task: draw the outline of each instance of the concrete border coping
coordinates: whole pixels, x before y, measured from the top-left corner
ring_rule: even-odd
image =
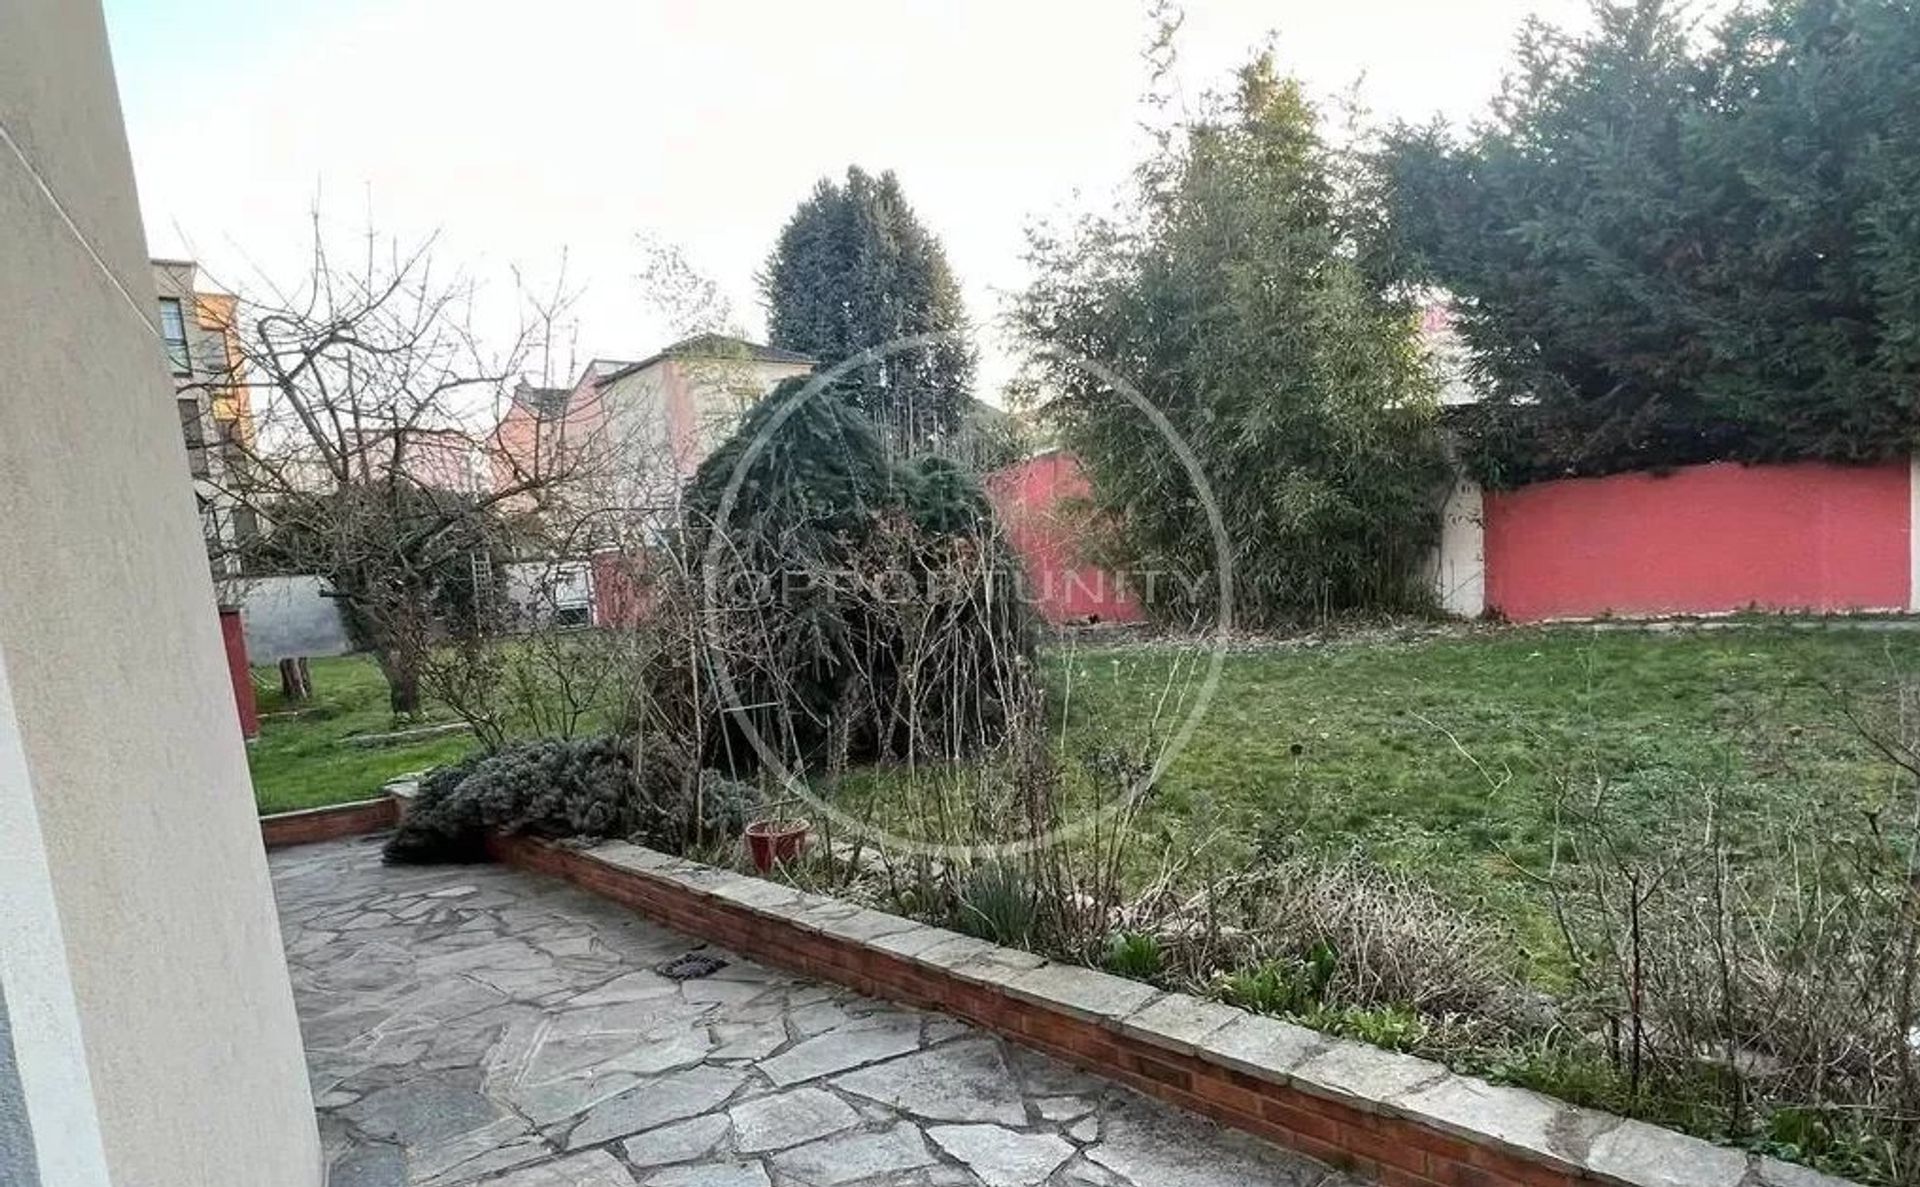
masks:
[[[337,744],[347,748],[372,749],[404,745],[467,732],[470,726],[463,722],[450,722],[410,728],[402,730],[369,734],[348,735],[338,740]]]
[[[383,831],[393,828],[398,820],[397,803],[390,797],[383,795],[372,799],[263,816],[259,818],[263,843],[268,850]]]
[[[369,799],[263,816],[259,818],[264,846],[269,850],[386,831],[395,828],[405,817],[418,786],[418,776],[404,776],[384,784],[379,795]]]
[[[1845,1181],[1776,1160],[1449,1071],[1438,1063],[1323,1034],[1278,1019],[1042,957],[844,901],[620,842],[593,845],[496,836],[489,847],[499,861],[560,877],[676,928],[770,962],[873,995],[944,1011],[1167,1101],[1345,1169],[1404,1187],[1562,1187],[1610,1183],[1619,1187],[1851,1187]]]

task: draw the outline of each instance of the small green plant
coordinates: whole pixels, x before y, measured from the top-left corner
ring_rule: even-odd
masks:
[[[1032,888],[1022,871],[1010,863],[995,861],[973,866],[964,876],[958,891],[957,927],[968,934],[1000,944],[1015,947],[1030,947],[1035,925],[1037,906]]]
[[[1107,970],[1117,975],[1143,981],[1152,981],[1164,971],[1165,955],[1156,937],[1147,933],[1122,931],[1113,935],[1110,939],[1103,963]]]
[[[1323,941],[1314,944],[1302,958],[1273,960],[1225,975],[1216,983],[1216,992],[1223,1001],[1257,1012],[1273,1014],[1306,1014],[1320,1006],[1337,965],[1337,953]]]
[[[1425,1028],[1417,1013],[1400,1006],[1386,1006],[1371,1008],[1348,1007],[1336,1009],[1322,1006],[1306,1015],[1304,1021],[1313,1028],[1335,1035],[1359,1040],[1390,1050],[1404,1051],[1413,1049],[1425,1034]]]

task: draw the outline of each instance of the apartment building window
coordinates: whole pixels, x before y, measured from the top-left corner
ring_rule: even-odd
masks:
[[[191,375],[191,363],[182,303],[178,298],[160,298],[160,319],[162,335],[174,375]]]
[[[199,402],[194,398],[179,398],[177,404],[183,437],[187,448],[190,471],[195,477],[207,477],[209,473],[207,442]]]

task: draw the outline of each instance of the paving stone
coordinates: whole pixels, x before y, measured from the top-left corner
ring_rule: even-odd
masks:
[[[1037,1187],[1076,1152],[1074,1147],[1057,1136],[1046,1134],[1024,1134],[995,1125],[931,1126],[925,1135],[948,1154],[962,1162],[988,1187]]]
[[[1009,980],[1016,974],[1041,967],[1047,963],[1044,957],[1023,950],[994,946],[990,946],[963,960],[954,960],[937,948],[921,957],[946,968],[957,978],[977,984],[999,985]]]
[[[637,1133],[668,1122],[708,1112],[727,1100],[746,1080],[744,1071],[703,1065],[642,1082],[638,1086],[595,1107],[568,1136],[567,1148],[574,1149]]]
[[[942,968],[951,969],[970,964],[996,950],[997,946],[991,942],[967,935],[955,935],[950,938],[919,951],[914,957],[920,962]]]
[[[789,1050],[762,1063],[759,1068],[777,1087],[784,1087],[916,1050],[920,1043],[920,1020],[912,1015],[883,1014],[873,1018],[858,1020],[800,1043]]]
[[[539,1084],[587,1072],[629,1071],[648,1075],[700,1062],[712,1045],[711,1035],[695,1023],[706,1014],[704,1008],[672,999],[651,999],[640,1002],[568,1010],[551,1016],[551,1024],[533,1044],[516,1078],[520,1083]]]
[[[1070,1162],[1058,1175],[1058,1180],[1062,1187],[1135,1187],[1137,1185],[1127,1184],[1117,1175],[1080,1157]]]
[[[721,979],[717,976],[682,982],[681,993],[684,999],[691,1003],[731,1005],[743,1005],[767,992],[767,986],[753,982]]]
[[[716,1024],[711,1031],[716,1045],[707,1055],[708,1061],[743,1060],[761,1060],[773,1055],[790,1041],[787,1029],[777,1020],[765,1022]]]
[[[715,888],[716,895],[733,902],[771,914],[784,916],[787,908],[799,907],[801,897],[800,892],[795,888],[761,878],[747,877],[736,883],[724,883]]]
[[[774,1169],[816,1187],[836,1187],[840,1184],[887,1175],[896,1175],[933,1164],[936,1160],[919,1131],[904,1122],[882,1132],[845,1134],[828,1138],[773,1156]]]
[[[636,1167],[646,1168],[690,1161],[703,1157],[712,1151],[728,1133],[729,1125],[726,1116],[714,1114],[662,1126],[626,1140],[622,1147],[628,1161]]]
[[[411,1182],[421,1187],[451,1187],[514,1168],[551,1160],[555,1151],[536,1137],[524,1132],[524,1123],[515,1122],[515,1128],[522,1135],[502,1145],[490,1145],[492,1138],[476,1134],[460,1141],[425,1151],[416,1149],[409,1154]]]
[[[549,1125],[578,1115],[633,1088],[642,1078],[626,1071],[599,1075],[587,1074],[536,1085],[510,1085],[501,1090],[511,1105],[538,1125]]]
[[[478,1187],[634,1187],[634,1180],[613,1156],[603,1151],[592,1151],[534,1167],[518,1170],[500,1177],[486,1179]]]
[[[1111,1090],[1112,1084],[1052,1057],[1015,1045],[1009,1045],[1005,1052],[1020,1084],[1029,1096],[1040,1097],[1076,1096],[1097,1097]]]
[[[1094,1100],[1079,1096],[1046,1096],[1033,1101],[1035,1108],[1043,1120],[1056,1122],[1073,1120],[1093,1111],[1095,1107]]]
[[[916,925],[912,930],[885,933],[865,942],[876,949],[907,958],[916,958],[922,953],[958,941],[968,941],[972,938],[942,928]]]
[[[483,1128],[501,1116],[503,1110],[479,1091],[480,1077],[476,1072],[447,1072],[418,1077],[371,1093],[342,1111],[343,1116],[371,1137],[396,1141],[407,1146],[425,1146]]]
[[[406,1187],[408,1177],[406,1153],[400,1146],[382,1143],[355,1146],[331,1162],[326,1180],[328,1187]]]
[[[1624,1120],[1594,1138],[1585,1163],[1595,1175],[1647,1187],[1735,1187],[1747,1176],[1748,1158],[1743,1152],[1721,1147],[1638,1121]]]
[[[1326,1167],[1223,1130],[1198,1118],[1162,1109],[1140,1099],[1123,1099],[1105,1120],[1103,1141],[1085,1151],[1089,1159],[1138,1187],[1278,1187],[1313,1187],[1326,1176]]]
[[[1219,1133],[1152,1103],[1135,1106],[1167,1125],[1148,1154],[1124,1126],[1101,1133],[1100,1113],[1128,1100],[1115,1086],[1037,1053],[1008,1047],[955,1020],[881,1004],[837,986],[811,983],[655,925],[627,909],[552,881],[497,867],[385,868],[377,845],[348,841],[281,851],[269,857],[333,1187],[954,1187],[1041,1182],[1053,1187],[1186,1187],[1186,1164],[1239,1167],[1238,1187],[1313,1181],[1315,1164],[1251,1143],[1288,1172],[1268,1174]],[[698,873],[693,883],[803,914],[811,925],[861,931],[977,980],[1000,982],[1047,971],[1038,958],[868,910]],[[679,984],[649,971],[660,962],[698,949],[733,962],[711,978]],[[630,846],[596,848],[651,870],[682,866]],[[1150,1173],[1132,1181],[1086,1157],[1093,1152]],[[1079,992],[1077,1009],[1118,1009],[1121,1002]],[[1079,989],[1104,990],[1112,981],[1094,974]],[[628,1162],[592,1145],[617,1141]],[[1120,981],[1122,999],[1152,991]],[[1752,1187],[1813,1187],[1762,1178]],[[934,1145],[913,1117],[942,1131]],[[865,1086],[841,1097],[841,1079]]]
[[[758,1162],[682,1167],[661,1172],[646,1179],[647,1187],[770,1187],[771,1181],[765,1169]]]
[[[678,995],[677,983],[650,971],[638,971],[623,974],[599,987],[573,998],[570,1004],[574,1006],[587,1006],[623,1003]]]
[[[785,1015],[786,1026],[791,1028],[794,1034],[804,1039],[826,1032],[851,1021],[853,1017],[841,1003],[830,1001],[822,1001],[796,1006],[790,1006]]]
[[[860,1119],[853,1109],[835,1095],[817,1087],[804,1086],[773,1095],[756,1098],[733,1107],[729,1113],[736,1135],[736,1149],[748,1154],[788,1149],[858,1125]]]
[[[946,1121],[989,1121],[1018,1126],[1026,1122],[1025,1105],[996,1041],[984,1038],[956,1043],[874,1065],[834,1078],[833,1086],[923,1118]]]

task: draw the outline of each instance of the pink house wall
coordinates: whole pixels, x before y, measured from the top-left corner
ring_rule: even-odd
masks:
[[[1076,517],[1065,504],[1086,497],[1089,486],[1074,457],[1056,450],[1004,468],[989,476],[986,489],[1012,545],[1024,564],[1028,597],[1045,620],[1053,624],[1090,621],[1130,623],[1144,621],[1144,616],[1117,576],[1085,561],[1080,552]]]
[[[1517,621],[1616,614],[1712,613],[1745,609],[1834,611],[1907,609],[1910,595],[1911,466],[1900,461],[1861,467],[1808,463],[1756,466],[1723,463],[1686,467],[1664,477],[1639,473],[1541,483],[1484,496],[1486,605]]]

